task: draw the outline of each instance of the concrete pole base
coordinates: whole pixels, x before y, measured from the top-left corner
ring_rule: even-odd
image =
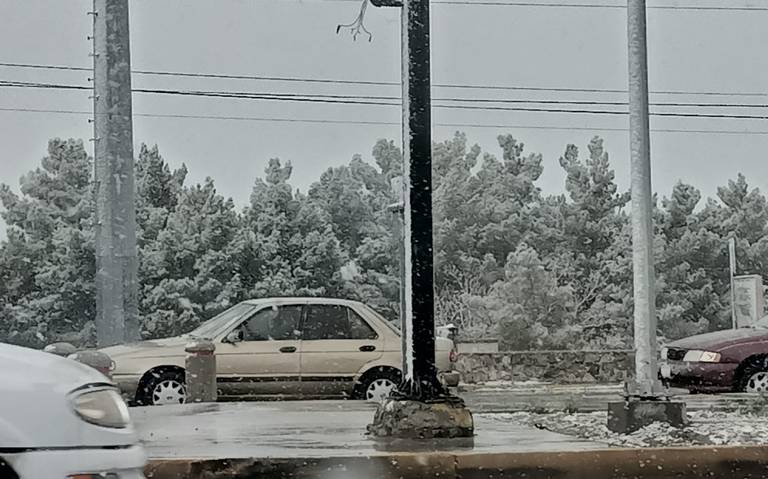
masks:
[[[684,402],[674,401],[632,399],[628,401],[608,403],[608,429],[614,432],[622,434],[629,434],[655,422],[664,422],[676,427],[684,427],[687,423],[686,406]]]
[[[400,399],[386,399],[377,409],[373,423],[368,426],[368,431],[371,436],[383,438],[415,439],[450,438],[465,438],[474,436],[474,426],[472,414],[466,406],[460,400],[454,401],[449,400],[431,403]]]

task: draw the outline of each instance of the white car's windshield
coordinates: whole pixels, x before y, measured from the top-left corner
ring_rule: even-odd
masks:
[[[235,320],[243,317],[255,310],[256,306],[245,303],[240,303],[223,312],[202,324],[196,329],[189,333],[190,336],[209,339],[213,338],[225,326]]]

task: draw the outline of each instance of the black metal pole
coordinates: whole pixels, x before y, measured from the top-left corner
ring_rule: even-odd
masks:
[[[403,290],[404,314],[401,315],[403,340],[403,380],[398,389],[398,394],[404,398],[420,401],[429,401],[448,395],[438,379],[435,363],[435,341],[432,222],[431,105],[430,34],[429,0],[370,0],[376,7],[401,7],[402,51],[402,89],[404,185],[403,232],[404,259]]]
[[[430,31],[429,0],[405,0],[402,9],[402,37],[403,139],[405,196],[404,200],[405,294],[405,311],[402,328],[405,337],[404,364],[404,377],[398,391],[407,398],[421,401],[434,399],[445,393],[438,379],[435,364],[435,336],[433,267],[431,124],[430,57]]]

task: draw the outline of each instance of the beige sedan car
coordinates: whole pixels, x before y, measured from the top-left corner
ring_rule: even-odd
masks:
[[[178,337],[110,347],[103,349],[115,362],[113,378],[128,399],[142,405],[176,404],[185,402],[185,345],[193,338],[211,339],[216,345],[217,379],[220,399],[245,399],[251,397],[346,397],[377,401],[385,398],[400,379],[401,355],[401,335],[394,326],[369,307],[359,302],[335,299],[313,298],[271,298],[247,301],[234,306],[206,322],[190,333]],[[436,364],[445,386],[458,385],[458,374],[451,370],[456,357],[453,340],[437,337],[436,342]]]

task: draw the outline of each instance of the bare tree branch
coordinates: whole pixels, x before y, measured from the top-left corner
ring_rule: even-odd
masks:
[[[369,43],[372,39],[372,34],[365,28],[364,23],[365,14],[368,6],[368,0],[362,0],[361,8],[358,15],[354,21],[348,24],[340,24],[337,26],[336,33],[338,34],[342,28],[349,29],[352,35],[354,42],[357,38],[361,33],[365,33],[368,37]]]

